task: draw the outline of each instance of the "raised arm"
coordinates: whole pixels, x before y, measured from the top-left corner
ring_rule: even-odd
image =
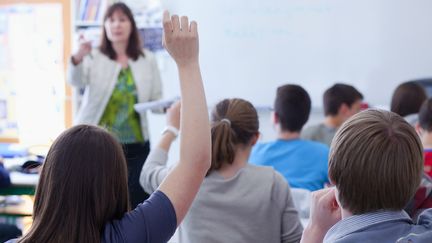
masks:
[[[151,150],[145,162],[142,170],[140,176],[140,183],[146,192],[150,194],[154,192],[160,185],[169,172],[169,167],[167,166],[168,154],[172,142],[176,139],[180,124],[180,114],[181,102],[177,100],[167,111],[167,128],[169,127],[171,129],[166,129],[161,136],[157,145],[154,149]]]
[[[187,212],[210,166],[211,158],[211,147],[210,128],[207,107],[199,65],[198,50],[198,35],[196,22],[189,22],[187,17],[170,16],[168,12],[165,12],[163,20],[164,32],[164,43],[167,50],[176,62],[179,71],[181,95],[182,99],[181,104],[181,116],[180,128],[182,135],[180,141],[180,161],[169,174],[162,183],[159,189],[167,195],[173,205],[176,212],[177,224],[180,224]]]
[[[79,43],[79,48],[76,53],[72,55],[69,61],[67,73],[67,82],[72,85],[75,86],[80,87],[84,87],[87,82],[88,77],[84,66],[84,60],[86,56],[90,54],[92,49],[90,41],[86,41],[82,35],[81,35],[79,40],[80,44]]]

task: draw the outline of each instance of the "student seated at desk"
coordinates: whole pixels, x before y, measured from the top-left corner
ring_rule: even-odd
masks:
[[[323,103],[325,119],[322,123],[307,127],[302,131],[301,136],[303,139],[315,141],[330,145],[337,130],[348,118],[360,111],[363,95],[356,89],[353,86],[345,84],[337,83],[326,90],[323,96]]]
[[[211,167],[189,212],[179,229],[179,242],[183,243],[204,242],[202,243],[249,242],[277,243],[284,242],[298,242],[302,233],[302,226],[292,200],[290,189],[287,183],[281,175],[270,167],[253,166],[247,163],[250,152],[258,137],[258,115],[251,103],[241,99],[225,99],[217,104],[212,113],[211,123],[212,145],[212,160]],[[163,134],[157,147],[151,151],[148,158],[143,167],[140,180],[144,189],[150,193],[157,189],[169,171],[167,164],[167,153],[177,133],[172,131],[178,128],[180,116],[178,103],[169,110],[167,120],[169,127],[174,127]]]
[[[418,121],[418,113],[422,104],[427,98],[427,94],[424,88],[418,83],[414,81],[408,81],[410,82],[405,82],[399,85],[395,90],[392,96],[391,103],[391,111],[403,117],[414,127]]]
[[[257,144],[253,149],[248,162],[257,165],[271,166],[284,176],[292,188],[300,188],[312,191],[323,188],[324,184],[328,183],[327,168],[328,154],[329,148],[325,145],[317,142],[300,139],[300,132],[307,121],[311,110],[311,101],[307,92],[301,87],[297,85],[285,85],[278,88],[274,105],[273,121],[276,126],[278,139],[275,141]]]
[[[403,209],[413,196],[419,185],[423,171],[423,154],[421,142],[413,127],[397,114],[388,111],[368,110],[359,113],[344,123],[336,134],[331,147],[329,163],[329,177],[335,187],[314,192],[310,221],[303,234],[302,243],[317,242],[333,243],[378,242],[382,243],[407,242],[432,242],[432,209],[425,210],[418,218],[417,225],[413,221]]]
[[[161,243],[169,240],[185,216],[195,196],[210,165],[210,133],[207,108],[198,59],[198,36],[196,22],[189,23],[187,17],[170,16],[166,11],[163,18],[164,30],[164,41],[166,48],[175,61],[179,70],[183,117],[180,124],[184,135],[181,140],[180,161],[150,198],[131,211],[129,209],[126,160],[121,146],[117,139],[103,129],[89,125],[79,125],[67,130],[55,140],[48,153],[42,169],[35,196],[33,219],[33,223],[27,234],[15,241],[26,243],[31,242],[93,242],[138,242]]]

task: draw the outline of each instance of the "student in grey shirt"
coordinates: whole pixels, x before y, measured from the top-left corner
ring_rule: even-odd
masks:
[[[212,165],[189,212],[184,221],[180,226],[178,234],[182,243],[204,242],[208,243],[225,242],[264,242],[268,243],[285,242],[299,242],[303,229],[293,202],[288,184],[282,176],[270,167],[264,167],[254,166],[247,163],[251,149],[258,139],[258,118],[255,108],[247,101],[240,99],[225,99],[216,106],[212,114]],[[150,193],[157,189],[169,170],[167,166],[167,153],[171,143],[176,138],[179,116],[179,105],[177,104],[168,111],[168,122],[169,126],[163,134],[158,146],[151,151],[142,171],[140,181],[145,190]]]
[[[330,145],[335,134],[338,128],[349,118],[360,111],[363,95],[351,85],[337,83],[325,91],[323,98],[323,104],[325,116],[325,120],[321,123],[307,127],[301,132],[301,138],[303,139],[315,141]]]

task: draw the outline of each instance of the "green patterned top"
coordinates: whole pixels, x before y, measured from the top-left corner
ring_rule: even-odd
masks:
[[[100,120],[99,125],[104,127],[115,135],[121,143],[126,144],[144,142],[144,139],[142,133],[139,114],[135,111],[133,107],[137,102],[137,93],[132,73],[129,67],[125,69],[122,69],[119,74],[117,83],[103,114]]]

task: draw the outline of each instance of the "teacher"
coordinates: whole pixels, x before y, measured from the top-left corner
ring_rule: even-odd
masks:
[[[131,11],[128,6],[120,2],[110,6],[105,13],[101,44],[97,49],[92,50],[91,42],[84,40],[83,36],[80,36],[80,43],[78,51],[71,56],[68,74],[68,82],[73,86],[84,89],[83,99],[74,121],[75,124],[90,124],[104,127],[115,135],[123,145],[128,165],[128,182],[131,207],[135,208],[137,204],[143,202],[148,196],[141,187],[139,183],[139,176],[150,149],[148,125],[146,113],[138,114],[132,106],[137,103],[160,99],[162,94],[160,75],[155,58],[151,52],[142,48],[139,34]]]

